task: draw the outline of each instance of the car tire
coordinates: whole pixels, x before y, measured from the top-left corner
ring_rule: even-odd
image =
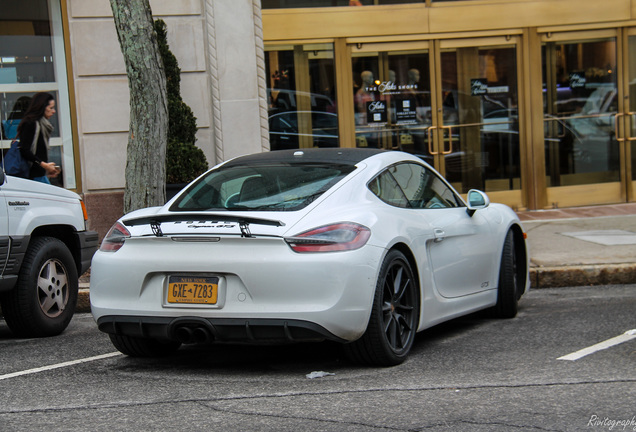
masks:
[[[44,337],[58,335],[64,331],[73,317],[77,301],[78,289],[78,278],[77,269],[72,254],[64,243],[57,238],[49,237],[35,237],[31,241],[27,249],[20,271],[17,283],[13,290],[3,295],[0,301],[6,322],[13,333],[20,337]]]
[[[512,318],[517,315],[518,307],[518,302],[520,289],[519,285],[517,255],[515,250],[514,233],[510,230],[507,234],[504,244],[501,260],[497,293],[497,302],[493,309],[493,313],[496,318]]]
[[[133,357],[163,357],[172,354],[178,350],[182,343],[172,341],[164,342],[147,338],[139,338],[123,335],[119,335],[109,334],[110,340],[117,350],[126,355]]]
[[[413,344],[418,323],[419,315],[419,293],[418,284],[407,258],[399,250],[391,250],[385,258],[381,267],[376,287],[370,319],[364,335],[359,339],[343,346],[345,353],[349,359],[355,362],[377,366],[393,366],[402,363],[407,357]]]

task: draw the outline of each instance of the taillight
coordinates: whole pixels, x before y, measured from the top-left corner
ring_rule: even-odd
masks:
[[[100,247],[100,251],[114,252],[118,250],[124,245],[125,239],[130,237],[130,233],[120,222],[116,222],[111,228],[103,240]]]
[[[352,223],[337,223],[316,228],[285,239],[285,240],[294,251],[299,253],[312,252],[324,252],[345,251],[358,249],[365,245],[371,234],[370,229],[360,224]]]

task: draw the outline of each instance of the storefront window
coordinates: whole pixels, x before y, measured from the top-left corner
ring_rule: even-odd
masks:
[[[339,147],[333,49],[333,44],[307,44],[282,47],[266,47],[266,63],[270,145],[271,150],[277,150],[316,147]]]
[[[38,92],[49,92],[55,97],[57,112],[50,120],[54,127],[50,141],[49,159],[62,167],[62,175],[52,181],[60,186],[76,188],[69,102],[60,6],[59,1],[33,0],[26,0],[19,2],[8,0],[0,0],[0,8],[3,12],[0,21],[0,117],[1,121],[0,136],[3,149],[7,149],[12,139],[16,137],[17,126],[33,95]]]
[[[521,189],[520,145],[518,127],[516,51],[513,46],[498,46],[447,48],[440,53],[441,91],[437,97],[431,83],[436,80],[430,74],[430,53],[426,50],[402,50],[391,52],[364,51],[364,46],[352,55],[353,89],[356,142],[357,147],[368,147],[400,150],[414,154],[442,171],[447,179],[463,194],[473,187],[490,192],[517,190]],[[441,117],[433,113],[433,96],[438,98],[436,105]]]
[[[629,61],[629,105],[627,108],[629,111],[629,138],[631,142],[632,172],[632,180],[636,181],[636,57],[636,36],[629,36],[629,53],[633,54]]]
[[[352,68],[354,84],[354,103],[357,147],[367,147],[397,149],[417,154],[425,157],[428,153],[427,131],[431,124],[431,103],[429,65],[429,55],[427,51],[413,51],[408,53],[374,53],[354,54],[352,61]]]
[[[441,55],[443,124],[445,129],[443,148],[445,171],[445,177],[463,194],[474,188],[488,192],[521,190],[521,173],[516,55],[516,48],[509,46],[491,46],[487,47],[460,47],[443,51]]]
[[[615,134],[614,121],[618,108],[616,70],[616,43],[614,39],[593,41],[557,43],[546,43],[543,47],[543,69],[544,121],[546,168],[550,186],[565,186],[620,181],[619,146]]]

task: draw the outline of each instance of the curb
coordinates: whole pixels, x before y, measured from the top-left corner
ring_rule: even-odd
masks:
[[[90,312],[89,283],[84,283],[80,282],[79,285],[78,295],[75,313],[86,313]]]
[[[531,288],[547,288],[600,285],[623,284],[630,284],[636,282],[636,263],[630,263],[626,264],[613,264],[591,265],[566,266],[546,267],[531,267],[530,272]]]
[[[530,267],[530,273],[531,289],[602,285],[623,284],[631,284],[636,283],[636,263],[630,263],[628,264],[613,264],[543,267]],[[89,283],[80,283],[80,288],[78,294],[78,299],[76,309],[76,313],[90,313]]]

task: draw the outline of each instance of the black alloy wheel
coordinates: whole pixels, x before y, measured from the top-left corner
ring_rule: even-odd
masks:
[[[382,265],[376,287],[375,297],[367,330],[361,338],[345,346],[345,352],[350,359],[357,362],[380,366],[392,366],[402,363],[407,357],[413,344],[418,323],[419,315],[419,291],[418,284],[407,258],[399,250],[391,250],[387,255]]]

